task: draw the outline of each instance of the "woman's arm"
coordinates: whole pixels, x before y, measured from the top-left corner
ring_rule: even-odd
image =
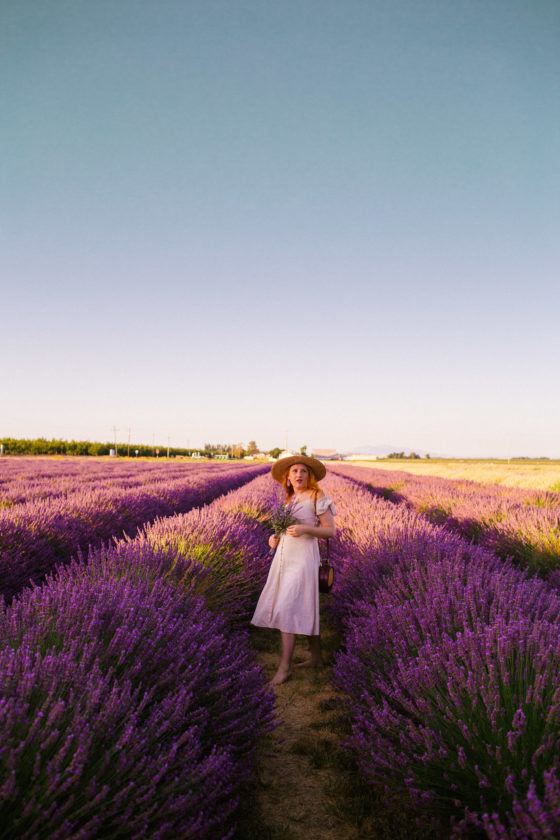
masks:
[[[297,524],[289,526],[286,532],[288,535],[297,537],[302,535],[306,535],[321,538],[333,538],[336,532],[336,528],[333,515],[328,508],[325,512],[318,517],[320,524],[319,526],[313,526],[301,524]]]

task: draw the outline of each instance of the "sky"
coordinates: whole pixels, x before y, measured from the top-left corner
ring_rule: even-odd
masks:
[[[386,444],[457,456],[560,456],[560,154],[560,4],[555,0],[300,0],[296,2],[89,0],[20,0],[0,3],[0,436],[108,440],[117,438],[186,446],[255,440],[260,447],[351,449]]]

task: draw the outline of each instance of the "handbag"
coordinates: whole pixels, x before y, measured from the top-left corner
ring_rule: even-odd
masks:
[[[320,564],[318,573],[319,591],[323,593],[329,593],[334,582],[334,569],[330,563],[329,550],[329,539],[327,536],[326,541],[326,557],[320,557]],[[314,495],[314,503],[315,515],[317,518],[317,492]]]

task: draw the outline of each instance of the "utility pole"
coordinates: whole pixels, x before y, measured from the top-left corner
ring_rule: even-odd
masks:
[[[127,457],[130,457],[130,443],[131,431],[131,427],[128,427],[128,438],[127,453]]]
[[[114,439],[115,453],[116,457],[118,455],[117,442],[116,433],[117,435],[118,428],[115,426],[113,426]]]

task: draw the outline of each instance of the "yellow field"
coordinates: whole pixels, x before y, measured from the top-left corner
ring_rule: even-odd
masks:
[[[518,462],[471,460],[402,460],[383,460],[359,461],[346,461],[337,463],[353,464],[386,470],[400,470],[416,475],[441,477],[451,479],[467,479],[480,482],[527,488],[560,491],[560,461],[544,462],[532,462],[522,463]]]

